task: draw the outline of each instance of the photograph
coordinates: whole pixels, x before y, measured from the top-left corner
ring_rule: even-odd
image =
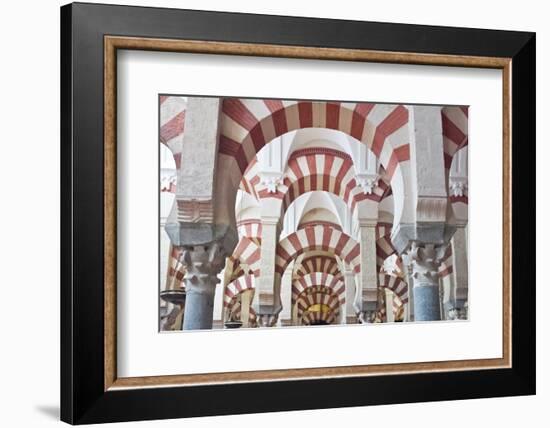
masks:
[[[468,105],[422,105],[360,101],[244,98],[170,94],[158,94],[159,141],[159,332],[167,332],[208,329],[299,327],[468,320]]]

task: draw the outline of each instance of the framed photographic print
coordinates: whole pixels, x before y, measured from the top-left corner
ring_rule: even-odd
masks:
[[[535,394],[535,35],[531,33],[75,3],[61,8],[62,191],[61,420],[74,424]]]

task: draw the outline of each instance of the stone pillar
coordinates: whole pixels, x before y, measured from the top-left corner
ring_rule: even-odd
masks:
[[[281,303],[282,309],[279,315],[279,320],[283,323],[287,325],[292,324],[292,310],[291,306],[292,298],[292,279],[294,267],[294,261],[289,264],[289,265],[285,271],[281,281],[280,288]]]
[[[386,313],[386,322],[394,322],[395,320],[395,315],[393,309],[393,293],[386,289],[384,289],[384,298]]]
[[[344,276],[345,290],[346,302],[344,310],[345,312],[342,318],[344,324],[357,324],[357,319],[354,306],[354,299],[356,292],[356,287],[355,276],[352,270],[344,270]]]
[[[280,282],[282,278],[275,274],[276,249],[278,241],[279,231],[279,217],[262,217],[262,239],[260,269],[261,274],[258,279],[254,297],[254,308],[256,312],[259,327],[270,327],[275,325],[278,319],[278,315],[282,308],[280,300]]]
[[[458,225],[455,233],[453,236],[451,243],[453,251],[453,273],[455,289],[454,303],[454,308],[456,312],[455,317],[459,319],[468,319],[468,257],[467,250],[468,246],[467,227],[464,225]]]
[[[200,245],[183,247],[182,260],[186,268],[186,273],[184,279],[186,286],[185,314],[183,325],[183,330],[206,329],[211,329],[213,320],[214,294],[215,296],[216,285],[220,280],[218,276],[224,266],[226,255],[222,245],[218,241],[208,245]]]
[[[292,325],[296,326],[299,325],[299,322],[297,314],[298,312],[297,304],[294,304],[292,307]]]
[[[354,305],[359,318],[362,323],[369,322],[373,319],[377,309],[377,302],[378,296],[377,292],[378,286],[378,275],[376,267],[376,222],[366,222],[360,224],[360,247],[361,269],[357,286]]]
[[[414,321],[428,321],[441,320],[440,294],[440,290],[438,270],[445,252],[446,245],[422,244],[413,241],[409,249],[403,256],[404,261],[408,264],[413,282],[414,316]]]
[[[406,263],[403,263],[404,273],[405,274],[404,279],[407,283],[408,302],[406,305],[405,321],[411,322],[414,321],[414,297],[413,282],[409,266],[406,265]]]
[[[218,147],[222,98],[200,97],[189,97],[185,117],[185,131],[182,138],[181,161],[178,170],[176,197],[176,204],[166,222],[165,230],[170,238],[172,245],[182,250],[181,259],[186,268],[184,279],[186,286],[186,297],[183,329],[212,329],[214,298],[216,285],[219,281],[218,276],[224,266],[226,256],[232,252],[238,241],[238,236],[235,223],[235,196],[237,192],[240,173],[237,169],[219,168]]]

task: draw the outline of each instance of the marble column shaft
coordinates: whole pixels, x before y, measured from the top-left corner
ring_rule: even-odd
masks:
[[[453,253],[453,273],[455,289],[455,294],[454,298],[455,302],[455,307],[458,313],[457,316],[461,319],[467,319],[468,285],[468,269],[467,238],[467,230],[466,226],[458,226],[451,242]]]

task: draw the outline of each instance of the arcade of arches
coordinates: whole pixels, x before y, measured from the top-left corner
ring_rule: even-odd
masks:
[[[468,108],[457,106],[427,106],[311,101],[160,96],[161,267],[160,330],[293,326],[448,320],[462,320],[468,318],[468,188],[467,175]]]

